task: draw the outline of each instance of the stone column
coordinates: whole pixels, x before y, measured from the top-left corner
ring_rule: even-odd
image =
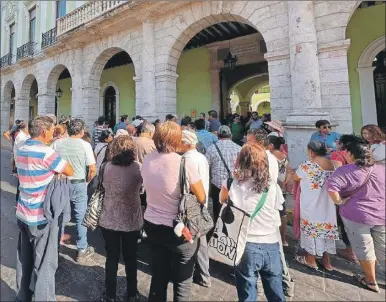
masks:
[[[15,120],[20,119],[18,120],[23,120],[27,122],[29,121],[29,99],[24,99],[16,98],[15,101]]]
[[[155,74],[156,88],[157,95],[156,102],[157,116],[163,121],[167,114],[176,114],[177,110],[177,83],[178,75],[174,72],[166,71]]]
[[[306,147],[311,135],[315,130],[314,123],[320,119],[330,119],[328,113],[322,111],[322,105],[320,87],[319,62],[318,57],[317,39],[314,14],[313,1],[288,1],[289,27],[290,67],[291,74],[293,110],[287,114],[285,126],[286,130],[286,137],[288,146],[291,165],[295,167],[299,165],[302,161],[306,159]]]
[[[78,98],[76,102],[72,102],[72,116],[75,117],[82,118],[85,122],[86,127],[91,131],[93,128],[94,123],[100,115],[99,108],[99,97],[100,87],[90,86],[92,87],[81,87],[81,96],[80,103]]]
[[[360,89],[361,101],[362,117],[362,121],[363,125],[372,124],[377,124],[377,114],[375,93],[374,86],[374,71],[375,67],[371,66],[372,67],[359,67],[355,70],[359,73]]]
[[[0,121],[1,133],[3,133],[5,131],[9,130],[10,116],[10,100],[6,99],[3,95],[3,99],[0,104],[0,116],[1,120]]]
[[[140,81],[136,82],[136,94],[140,88],[142,88],[141,97],[136,99],[136,113],[150,120],[154,120],[156,116],[156,87],[155,74],[156,70],[155,51],[155,44],[154,23],[150,20],[145,20],[142,25],[143,37],[144,42],[142,52],[142,76]]]
[[[38,94],[38,115],[53,114],[57,114],[55,111],[55,95],[50,94],[46,93],[48,94]]]
[[[221,91],[220,74],[220,69],[215,68],[217,69],[212,69],[210,70],[211,76],[211,87],[212,105],[212,109],[217,111],[218,114],[220,114],[221,104],[221,96],[220,89]]]

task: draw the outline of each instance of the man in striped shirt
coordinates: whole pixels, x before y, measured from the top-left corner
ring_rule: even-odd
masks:
[[[54,280],[48,280],[44,275],[48,272],[37,272],[34,270],[36,265],[35,261],[40,259],[46,263],[51,261],[46,257],[57,257],[57,254],[47,253],[45,249],[56,242],[49,242],[49,238],[56,238],[48,235],[52,229],[48,226],[48,222],[44,215],[43,207],[45,198],[47,193],[47,188],[56,173],[62,174],[66,176],[70,176],[74,173],[72,166],[65,161],[51,148],[46,145],[52,142],[54,129],[53,121],[50,117],[40,116],[29,122],[29,130],[31,137],[16,152],[15,157],[15,161],[20,184],[20,193],[16,211],[17,223],[20,230],[18,242],[17,255],[17,268],[16,272],[17,288],[18,291],[17,296],[17,301],[31,301],[32,295],[30,288],[30,283],[34,284],[34,289],[35,299],[46,297],[49,288],[54,288]]]

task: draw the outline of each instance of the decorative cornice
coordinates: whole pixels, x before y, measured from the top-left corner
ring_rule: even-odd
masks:
[[[271,61],[282,60],[288,59],[290,58],[289,54],[278,54],[270,52],[267,52],[264,56],[264,57],[267,61]]]
[[[350,38],[345,40],[342,40],[329,43],[321,44],[323,45],[318,45],[318,52],[321,53],[334,51],[343,50],[348,50],[351,44]]]
[[[155,77],[156,79],[161,78],[166,78],[177,79],[179,77],[177,73],[168,71],[164,72],[160,72],[155,75]]]

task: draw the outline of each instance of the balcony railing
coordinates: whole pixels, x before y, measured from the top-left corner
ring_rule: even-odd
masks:
[[[8,54],[6,55],[2,57],[1,56],[0,63],[0,69],[7,67],[5,66],[10,66],[12,63],[12,56],[14,55],[10,54]]]
[[[35,48],[35,42],[30,41],[30,42],[27,43],[18,48],[17,49],[17,60],[24,58],[30,57],[33,56]]]
[[[42,34],[41,50],[55,43],[56,41],[56,27],[54,27],[54,28]]]
[[[112,0],[108,1],[88,1],[83,5],[57,20],[57,37],[75,28],[88,22],[104,13],[109,11],[128,1],[124,0],[118,1],[120,0]]]

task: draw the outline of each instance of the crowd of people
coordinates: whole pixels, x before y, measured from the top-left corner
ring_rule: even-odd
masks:
[[[58,249],[70,237],[65,231],[66,224],[71,218],[67,208],[71,205],[76,226],[76,246],[78,251],[76,259],[79,263],[94,252],[88,241],[86,227],[82,224],[90,197],[99,183],[104,185],[104,198],[99,220],[99,226],[105,242],[106,257],[104,301],[116,301],[118,260],[123,254],[127,283],[127,296],[130,301],[137,301],[139,297],[137,289],[137,247],[142,238],[150,245],[152,276],[148,301],[166,301],[169,280],[173,281],[173,301],[190,301],[192,281],[204,287],[211,287],[208,246],[213,231],[191,243],[175,235],[173,222],[177,215],[180,196],[180,164],[184,157],[190,191],[203,206],[211,205],[214,224],[218,219],[222,205],[228,201],[251,214],[263,193],[267,194],[266,201],[258,215],[251,221],[245,250],[240,262],[235,267],[236,288],[240,301],[257,301],[257,276],[262,279],[263,288],[268,301],[285,301],[285,296],[293,296],[294,284],[286,263],[283,247],[287,246],[287,217],[285,199],[292,193],[295,199],[294,232],[302,249],[295,260],[313,270],[320,266],[329,271],[333,270],[329,255],[337,253],[351,262],[359,261],[364,274],[353,275],[359,284],[369,290],[379,292],[375,271],[378,266],[385,271],[385,135],[376,125],[363,126],[360,136],[332,132],[329,120],[316,121],[316,130],[306,147],[308,158],[298,167],[292,167],[285,140],[285,129],[279,120],[271,120],[269,114],[261,118],[256,111],[244,118],[234,114],[221,123],[215,110],[196,119],[185,117],[180,120],[174,115],[168,114],[164,121],[158,120],[151,123],[138,115],[131,120],[124,114],[112,130],[103,117],[98,118],[91,132],[86,131],[84,120],[74,118],[63,118],[57,122],[55,116],[39,116],[28,122],[16,120],[14,127],[3,135],[13,142],[13,172],[19,178],[16,200],[16,215],[20,232],[17,250],[17,301],[31,301],[33,294],[36,301],[55,301],[55,286],[54,275],[57,268]],[[346,246],[345,250],[336,250],[336,243],[341,237]]]

